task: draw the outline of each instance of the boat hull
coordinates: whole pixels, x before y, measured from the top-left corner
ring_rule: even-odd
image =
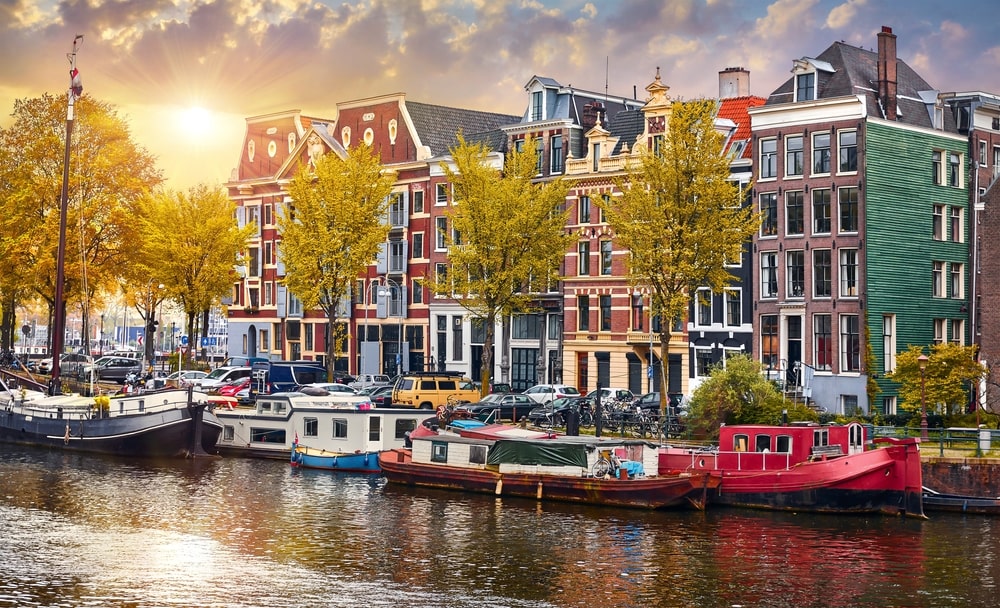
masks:
[[[831,513],[877,513],[924,517],[919,452],[916,443],[904,443],[848,455],[781,465],[782,454],[716,454],[669,448],[660,451],[658,471],[662,474],[701,470],[718,472],[721,476],[721,485],[709,495],[709,503],[758,509]],[[736,457],[745,459],[739,462],[732,461]]]
[[[1000,515],[1000,498],[993,497],[950,494],[944,494],[928,490],[924,490],[923,499],[924,511],[937,512],[966,513],[996,516]]]
[[[377,473],[381,471],[379,463],[378,452],[369,451],[352,453],[336,452],[330,452],[307,447],[307,446],[298,445],[293,447],[291,454],[290,463],[293,467],[347,472],[368,473]]]
[[[0,413],[0,442],[78,452],[137,457],[184,457],[207,456],[214,447],[222,430],[222,423],[202,404],[187,405],[187,401],[171,406],[128,415],[99,415],[95,412],[91,417],[60,417],[59,407],[48,410],[36,406],[27,410],[12,404],[6,405]]]
[[[389,482],[413,486],[474,492],[533,499],[572,502],[607,506],[652,509],[686,506],[704,507],[704,499],[710,488],[718,483],[718,478],[705,473],[626,480],[524,473],[501,473],[495,470],[454,467],[413,462],[410,450],[404,448],[385,451],[380,454],[379,459],[383,474]]]

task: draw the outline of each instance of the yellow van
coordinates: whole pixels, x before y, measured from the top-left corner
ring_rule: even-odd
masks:
[[[460,372],[411,372],[400,378],[395,385],[392,396],[392,407],[411,407],[423,409],[434,409],[450,402],[477,402],[480,398],[480,392],[470,379],[462,376]]]

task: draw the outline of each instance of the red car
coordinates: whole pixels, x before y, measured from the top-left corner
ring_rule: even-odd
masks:
[[[221,386],[215,391],[220,395],[230,397],[236,397],[236,394],[241,390],[248,387],[250,383],[250,377],[244,377],[232,383]]]

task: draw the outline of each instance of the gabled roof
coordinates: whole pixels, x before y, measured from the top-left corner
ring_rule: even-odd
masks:
[[[817,78],[817,98],[824,99],[848,96],[861,96],[866,102],[868,116],[886,117],[878,98],[878,53],[837,41],[815,58],[806,58],[798,61],[806,61],[816,66],[823,65],[823,76]],[[897,103],[900,113],[898,121],[904,123],[932,129],[931,115],[926,104],[921,100],[920,93],[934,89],[901,59],[897,59]],[[766,106],[793,102],[794,82],[793,76],[770,94]],[[821,62],[828,64],[834,71],[829,73]],[[945,130],[952,130],[947,124]]]
[[[717,118],[731,120],[736,126],[734,133],[729,138],[728,145],[731,149],[734,142],[750,140],[751,134],[751,120],[748,112],[748,108],[764,105],[767,99],[757,96],[746,96],[742,97],[725,98],[721,100],[717,114]],[[745,146],[737,158],[752,158],[752,146]]]
[[[449,150],[457,144],[457,137],[460,132],[466,140],[496,130],[501,126],[520,122],[521,116],[471,110],[407,101],[405,105],[422,144],[430,148],[432,156],[447,154]]]

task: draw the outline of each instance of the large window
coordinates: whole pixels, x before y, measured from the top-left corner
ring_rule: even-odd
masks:
[[[951,319],[951,342],[958,345],[963,345],[965,341],[964,336],[964,320],[960,319]]]
[[[964,266],[962,263],[950,262],[949,297],[956,299],[962,299],[964,295],[963,284]]]
[[[582,241],[578,243],[578,276],[586,276],[590,274],[590,241]]]
[[[801,191],[791,191],[786,193],[786,235],[800,235],[804,234],[804,193]]]
[[[858,250],[852,248],[848,249],[840,249],[840,297],[858,297]]]
[[[778,315],[761,315],[761,365],[770,369],[774,369],[778,368],[779,358]]]
[[[936,185],[941,185],[943,181],[942,173],[943,169],[942,162],[942,152],[938,150],[934,150],[932,153],[932,183]]]
[[[887,314],[883,316],[883,344],[884,364],[883,371],[887,372],[891,372],[895,370],[896,354],[895,324],[895,315]]]
[[[831,191],[828,189],[816,189],[812,191],[812,206],[813,234],[827,234],[831,233]]]
[[[589,319],[590,315],[589,304],[589,295],[581,295],[577,297],[577,322],[578,330],[584,331],[589,330]]]
[[[777,206],[777,194],[772,192],[766,193],[760,195],[760,210],[762,217],[761,232],[761,236],[777,236],[778,213]]]
[[[810,101],[815,100],[815,72],[796,75],[796,101]]]
[[[932,261],[932,297],[944,297],[944,262],[938,261]]]
[[[435,248],[440,251],[446,249],[447,221],[447,218],[443,216],[435,217]]]
[[[840,172],[857,172],[857,131],[838,131],[839,167]]]
[[[958,206],[952,206],[950,213],[950,237],[952,242],[959,243],[964,242],[963,225],[963,209]]]
[[[813,318],[813,323],[814,363],[815,370],[828,371],[832,370],[833,346],[831,320],[831,315],[827,314],[816,314]]]
[[[736,289],[728,289],[724,292],[725,302],[725,322],[727,327],[739,327],[742,323],[742,310],[741,291]]]
[[[437,183],[436,186],[436,190],[435,205],[446,205],[448,201],[448,192],[449,188],[447,183]]]
[[[777,296],[777,287],[778,283],[777,270],[777,254],[774,252],[763,252],[761,255],[761,298],[773,298]]]
[[[795,136],[789,136],[785,138],[785,147],[786,155],[785,170],[786,176],[802,176],[804,172],[803,138],[800,134]]]
[[[786,252],[786,257],[787,297],[804,297],[804,251],[800,250],[793,250]]]
[[[695,314],[696,321],[699,326],[710,326],[712,323],[712,294],[710,290],[702,288],[697,291],[695,299],[696,315]]]
[[[608,239],[600,241],[600,249],[601,275],[612,275],[612,241]]]
[[[777,177],[777,142],[775,138],[769,138],[760,140],[760,169],[759,174],[760,178],[773,178]]]
[[[832,296],[832,254],[830,250],[826,249],[815,249],[813,252],[813,296],[819,298],[826,298]]]
[[[586,224],[591,222],[591,202],[589,196],[581,195],[578,198],[577,210],[578,208],[578,224]]]
[[[828,174],[831,170],[830,165],[831,161],[830,138],[830,133],[822,133],[813,135],[813,145],[812,149],[813,167],[812,174]]]
[[[551,173],[556,174],[562,173],[564,169],[563,140],[562,135],[553,135],[550,140],[550,169]]]
[[[858,315],[840,315],[840,345],[841,371],[854,372],[859,372],[861,368],[860,320]]]
[[[942,205],[933,205],[932,226],[932,236],[934,240],[944,240],[945,237],[944,232],[944,211],[945,207]]]
[[[534,121],[542,120],[543,116],[543,91],[532,92],[532,109],[531,120]]]
[[[605,295],[600,295],[600,331],[611,331],[612,327],[612,304],[611,295],[603,294]]]
[[[854,187],[843,187],[838,190],[839,198],[839,219],[840,217],[839,229],[840,233],[855,232],[859,231],[858,188]]]
[[[958,153],[949,153],[949,162],[948,185],[952,187],[961,187],[961,155]]]

